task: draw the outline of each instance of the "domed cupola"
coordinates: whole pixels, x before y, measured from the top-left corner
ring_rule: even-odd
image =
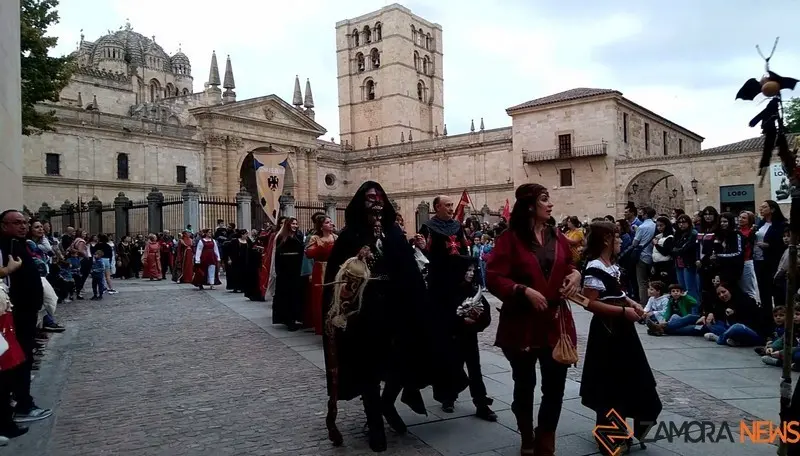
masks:
[[[170,59],[171,62],[172,72],[178,75],[182,75],[191,76],[191,65],[189,60],[187,56],[179,48],[178,52],[173,55]]]

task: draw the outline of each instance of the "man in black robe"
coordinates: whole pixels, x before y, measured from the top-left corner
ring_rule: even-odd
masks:
[[[490,408],[492,400],[487,397],[484,384],[478,379],[469,380],[460,365],[454,365],[451,361],[459,358],[460,347],[456,343],[456,329],[452,324],[455,318],[455,310],[451,304],[454,291],[463,281],[462,263],[461,256],[470,256],[470,246],[461,223],[454,219],[454,205],[452,199],[444,195],[435,197],[433,203],[435,215],[421,226],[420,233],[425,239],[426,251],[429,260],[427,280],[431,301],[435,341],[433,347],[437,361],[436,375],[433,385],[435,399],[442,403],[442,410],[447,413],[453,413],[457,396],[469,386],[474,395],[473,400],[478,418],[496,422],[497,416]]]
[[[332,325],[336,319],[329,315],[334,299],[334,286],[326,286],[323,301],[324,341],[329,402],[328,431],[334,445],[342,445],[342,436],[335,427],[336,401],[362,397],[369,429],[369,445],[372,450],[378,452],[387,450],[383,416],[395,431],[403,434],[407,427],[395,409],[395,402],[402,389],[402,401],[418,413],[427,414],[419,390],[427,385],[428,364],[426,355],[429,345],[424,335],[428,333],[425,327],[424,307],[425,285],[408,242],[395,222],[396,213],[380,184],[369,181],[362,185],[346,208],[345,225],[335,243],[328,262],[324,284],[332,284],[346,260],[363,254],[371,277],[364,289],[356,312],[345,316],[347,325],[343,328]],[[386,383],[381,397],[381,381]]]

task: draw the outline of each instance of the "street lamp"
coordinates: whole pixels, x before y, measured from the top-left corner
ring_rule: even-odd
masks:
[[[632,190],[634,194],[637,193],[639,185],[637,184],[639,183],[633,183],[632,186]]]
[[[672,192],[673,198],[676,198],[678,193],[678,190],[675,188],[673,188]]]
[[[697,180],[693,178],[691,182],[691,187],[696,196],[698,192],[698,182]]]

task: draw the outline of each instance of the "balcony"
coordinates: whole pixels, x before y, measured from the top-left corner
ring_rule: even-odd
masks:
[[[591,157],[601,157],[607,155],[607,143],[602,143],[598,144],[586,145],[566,148],[538,151],[523,151],[523,155],[524,163],[535,163]]]

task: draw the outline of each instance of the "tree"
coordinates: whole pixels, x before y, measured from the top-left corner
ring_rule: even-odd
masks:
[[[22,0],[20,21],[21,37],[21,71],[22,135],[30,135],[38,132],[55,130],[52,126],[57,120],[54,111],[37,111],[36,104],[43,101],[58,101],[60,92],[68,83],[74,69],[74,60],[71,56],[53,57],[48,56],[48,50],[56,46],[58,38],[45,35],[49,26],[58,22],[59,16],[55,8],[58,4],[58,0]]]
[[[785,113],[786,127],[790,133],[800,133],[800,98],[792,98],[784,105]]]

